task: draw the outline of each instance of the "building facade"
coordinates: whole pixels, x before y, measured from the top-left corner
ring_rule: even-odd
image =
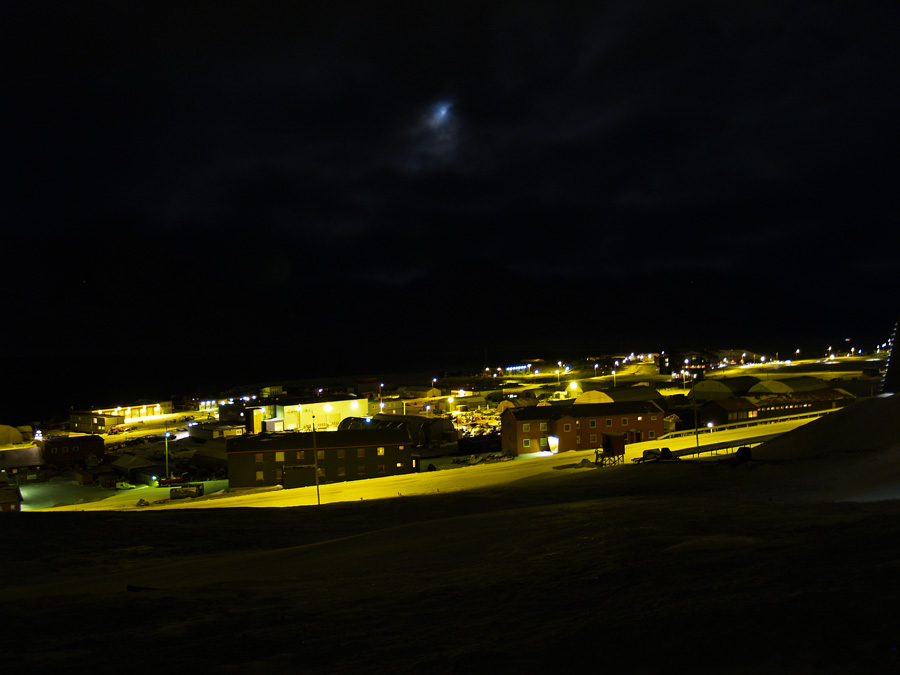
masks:
[[[105,444],[103,438],[98,435],[85,435],[83,436],[48,436],[35,441],[35,445],[41,448],[45,464],[50,466],[93,465],[103,461],[105,453]]]
[[[337,429],[343,418],[367,414],[369,405],[367,399],[359,399],[351,394],[333,394],[325,393],[318,396],[283,397],[272,399],[246,397],[221,401],[218,409],[220,421],[243,424],[249,434],[257,434],[266,431],[293,431],[312,432],[314,423],[316,431],[324,432]]]
[[[412,454],[413,444],[406,430],[392,429],[349,430],[313,433],[269,433],[250,435],[227,439],[226,447],[230,487],[240,488],[281,485],[285,487],[302,487],[316,484],[316,467],[320,484],[413,473],[418,469],[418,461]]]
[[[655,440],[664,434],[664,412],[654,401],[634,401],[628,402],[554,406],[537,406],[506,410],[501,416],[501,448],[506,454],[517,455],[543,451],[560,452],[575,450],[595,450],[603,447],[603,434],[621,434],[627,443]]]

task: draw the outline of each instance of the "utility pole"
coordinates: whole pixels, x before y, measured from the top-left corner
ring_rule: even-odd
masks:
[[[692,389],[693,407],[694,415],[695,431],[696,447],[700,448],[699,447],[698,415],[696,398],[695,387],[696,374],[694,374],[692,382]]]
[[[320,496],[318,465],[316,435],[316,427],[315,414],[312,415],[313,437],[312,435],[313,443],[314,464],[315,478],[315,482],[317,498],[317,505],[321,505]]]

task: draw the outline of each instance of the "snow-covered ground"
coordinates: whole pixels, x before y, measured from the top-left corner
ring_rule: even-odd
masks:
[[[130,511],[93,511],[94,504],[16,515],[4,520],[5,545],[0,550],[3,598],[10,617],[2,633],[8,667],[53,673],[90,660],[142,674],[189,663],[215,672],[516,673],[574,672],[655,673],[682,667],[696,673],[892,673],[900,671],[896,618],[900,564],[900,398],[893,396],[869,400],[806,425],[753,450],[753,461],[683,461],[582,469],[575,454],[324,487],[322,507],[312,505],[309,489],[212,499],[176,510],[168,505]]]

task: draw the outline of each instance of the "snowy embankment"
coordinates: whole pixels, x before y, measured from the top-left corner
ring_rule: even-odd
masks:
[[[291,508],[153,508],[128,512],[34,512],[5,519],[8,546],[0,548],[1,592],[16,620],[5,627],[8,666],[16,671],[59,672],[96,654],[97,636],[103,636],[103,659],[137,673],[157,673],[171,663],[202,662],[207,670],[226,673],[336,672],[373,673],[579,672],[587,668],[619,673],[662,673],[676,663],[689,664],[692,673],[893,673],[900,669],[896,640],[899,502],[847,502],[897,493],[900,412],[896,396],[865,401],[753,449],[753,461],[676,461],[581,469],[577,454],[402,477],[336,485],[323,490],[323,506]],[[303,489],[208,501],[209,505],[287,506]],[[162,658],[137,659],[135,644],[163,644]],[[33,643],[37,634],[54,635],[50,649]],[[341,494],[330,489],[373,492]]]

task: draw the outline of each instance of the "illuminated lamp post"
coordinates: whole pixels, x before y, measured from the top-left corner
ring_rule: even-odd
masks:
[[[165,432],[164,436],[165,442],[165,463],[166,479],[171,478],[169,468],[169,458],[168,443],[169,435],[166,420],[165,427]]]
[[[452,421],[452,405],[454,401],[454,397],[453,396],[449,396],[447,400],[448,404],[448,412],[450,415]]]
[[[326,403],[323,408],[323,409],[325,413],[325,419],[326,431],[328,428],[328,415],[331,411],[332,413],[333,408],[330,403]]]
[[[596,379],[597,375],[597,369],[599,364],[595,362],[594,367],[594,376]]]
[[[560,370],[558,369],[554,372],[557,374],[558,382],[558,386],[560,386]]]

